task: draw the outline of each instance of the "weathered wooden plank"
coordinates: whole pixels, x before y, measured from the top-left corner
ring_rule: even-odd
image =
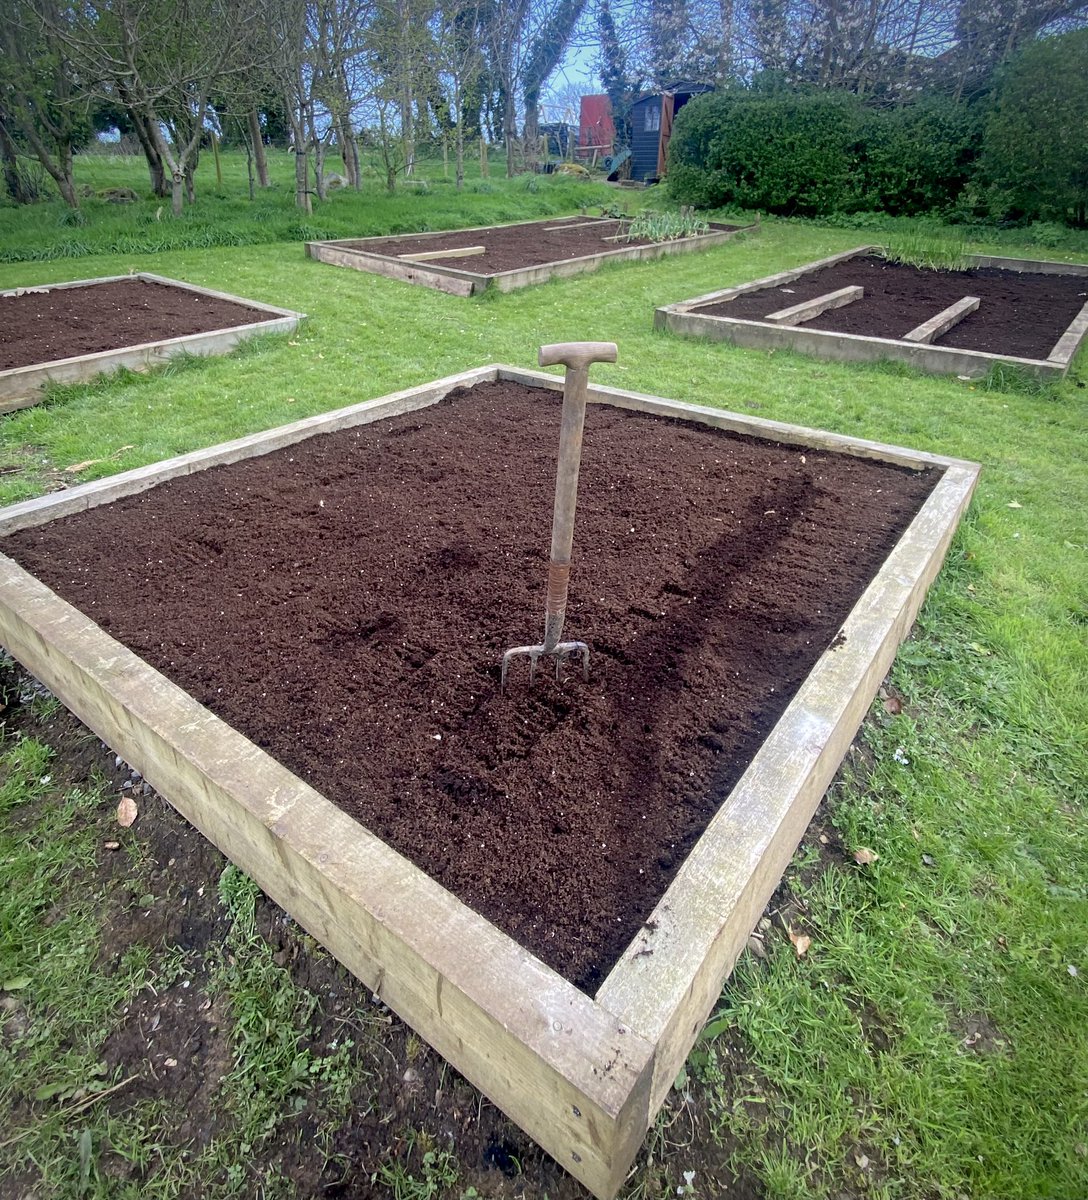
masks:
[[[307,254],[315,260],[324,263],[382,275],[401,282],[421,284],[457,296],[468,296],[480,289],[475,279],[466,273],[456,274],[439,266],[430,268],[402,262],[397,259],[355,249],[346,249],[320,243],[306,243]]]
[[[864,254],[878,251],[880,247],[873,245],[862,245],[800,266],[752,281],[707,293],[672,305],[664,306],[666,310],[673,310],[685,312],[701,307],[720,303],[746,293],[782,286],[816,270],[839,263]]]
[[[398,259],[405,261],[418,261],[470,257],[486,253],[486,247],[482,245],[465,247],[401,254],[397,255]]]
[[[764,319],[773,324],[784,326],[793,326],[812,319],[826,311],[845,306],[864,297],[864,287],[854,285],[841,288],[814,298],[768,314]]]
[[[733,343],[739,346],[761,349],[789,350],[831,360],[856,362],[899,361],[926,371],[959,375],[972,379],[985,378],[996,362],[1009,363],[1041,378],[1059,377],[1066,368],[1054,362],[947,347],[798,327],[778,327],[762,322],[665,309],[657,310],[661,317],[655,317],[655,327],[683,335]]]
[[[572,229],[578,229],[608,223],[613,219],[610,218],[594,218],[589,220],[557,225],[544,226],[541,232],[561,232]]]
[[[921,343],[929,343],[962,321],[965,317],[980,307],[980,297],[965,296],[958,301],[941,311],[931,318],[915,327],[904,335],[904,340]]]
[[[1067,367],[1077,350],[1088,334],[1088,303],[1086,303],[1055,346],[1048,357],[1048,361]]]

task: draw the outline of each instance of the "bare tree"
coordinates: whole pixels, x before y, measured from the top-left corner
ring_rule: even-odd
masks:
[[[9,189],[17,200],[22,193],[14,157],[16,137],[22,140],[54,181],[65,203],[74,210],[80,207],[73,176],[73,154],[76,144],[90,135],[88,98],[81,91],[59,30],[66,16],[55,0],[39,0],[41,16],[24,0],[10,0],[10,8],[0,25],[0,100],[5,164]]]
[[[437,12],[434,27],[434,38],[438,81],[445,84],[447,107],[455,144],[455,187],[461,191],[464,181],[464,152],[466,133],[466,109],[469,97],[474,94],[477,83],[484,69],[485,13],[480,0],[448,0]]]
[[[250,70],[256,50],[256,8],[246,0],[78,0],[60,9],[55,0],[34,0],[46,28],[58,39],[89,92],[124,103],[169,176],[173,213],[180,216],[186,195],[192,200],[193,176],[213,94],[228,92],[232,82]]]

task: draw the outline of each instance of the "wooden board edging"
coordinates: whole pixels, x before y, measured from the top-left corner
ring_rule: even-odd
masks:
[[[212,356],[226,354],[243,340],[259,335],[294,332],[305,314],[144,272],[133,274],[10,289],[0,293],[0,297],[136,280],[168,286],[227,301],[254,310],[256,320],[246,324],[53,360],[0,371],[0,414],[31,406],[39,402],[48,383],[77,383],[124,368],[137,371],[147,370],[181,354]]]
[[[843,758],[941,566],[956,527],[971,498],[980,469],[972,464],[950,467],[841,628],[840,637],[824,653],[685,862],[651,918],[600,988],[596,999],[657,1046],[651,1106],[662,1103],[747,940],[803,836],[819,802]]]
[[[652,324],[656,330],[756,349],[785,349],[830,360],[858,362],[898,361],[930,373],[953,374],[970,379],[984,378],[995,365],[1009,365],[1044,381],[1063,377],[1076,350],[1088,336],[1088,305],[1072,322],[1045,360],[963,349],[900,338],[882,338],[795,326],[782,326],[758,320],[700,312],[702,308],[728,301],[740,295],[772,288],[859,255],[882,251],[880,246],[866,245],[770,276],[656,308]],[[1020,260],[981,255],[966,255],[971,266],[1007,269],[1028,273],[1088,275],[1088,265],[1062,263],[1048,260]]]
[[[614,1198],[664,1097],[790,856],[940,566],[979,471],[974,463],[612,388],[593,387],[590,400],[786,442],[945,471],[941,480],[843,625],[844,644],[826,651],[680,871],[657,909],[655,930],[642,930],[593,998],[585,996],[34,578],[0,553],[0,642],[273,898],[601,1200]],[[296,443],[308,436],[424,408],[458,387],[502,377],[559,392],[561,376],[494,364],[0,510],[0,535],[145,490],[161,481]]]
[[[430,261],[423,267],[402,257],[383,254],[367,245],[391,240],[387,237],[359,239],[341,239],[305,243],[306,254],[316,261],[378,274],[404,282],[428,286],[451,294],[464,296],[477,294],[492,287],[504,292],[595,270],[607,262],[655,259],[666,255],[691,252],[721,244],[741,234],[759,230],[759,222],[750,225],[640,246],[627,246],[572,258],[492,273],[475,272]],[[455,233],[474,234],[504,225],[401,235],[405,239],[426,239]]]

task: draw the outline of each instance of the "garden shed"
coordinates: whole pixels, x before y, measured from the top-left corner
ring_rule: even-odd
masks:
[[[665,175],[668,145],[676,112],[695,96],[713,90],[709,85],[680,81],[657,93],[642,97],[632,105],[630,117],[631,125],[631,179],[645,182],[654,181]]]

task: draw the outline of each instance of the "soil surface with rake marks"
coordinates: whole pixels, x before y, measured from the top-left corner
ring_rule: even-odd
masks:
[[[934,345],[1045,360],[1088,299],[1088,276],[1027,273],[997,268],[978,268],[960,271],[931,270],[890,262],[878,256],[863,256],[828,266],[791,282],[693,309],[698,314],[753,320],[847,286],[862,285],[864,298],[804,322],[799,328],[898,339],[967,295],[981,299],[980,307],[933,341]]]
[[[433,407],[171,481],[147,492],[3,539],[1,548],[123,642],[577,985],[592,993],[647,917],[693,844],[935,483],[939,474],[742,437],[593,404],[588,411],[566,637],[585,639],[593,651],[591,680],[568,668],[560,681],[513,672],[505,697],[498,690],[502,650],[541,639],[560,395],[501,381],[459,391]]]
[[[20,295],[0,295],[0,371],[243,325],[271,318],[267,312],[185,289],[138,279],[76,287],[23,289]]]
[[[431,235],[342,243],[336,243],[340,247],[395,257],[405,254],[420,255],[426,252],[485,246],[484,253],[469,256],[418,260],[421,266],[432,265],[483,274],[519,269],[631,247],[656,244],[653,238],[635,238],[628,240],[624,235],[631,223],[625,220],[579,216]],[[730,231],[741,227],[713,222],[709,232]]]

